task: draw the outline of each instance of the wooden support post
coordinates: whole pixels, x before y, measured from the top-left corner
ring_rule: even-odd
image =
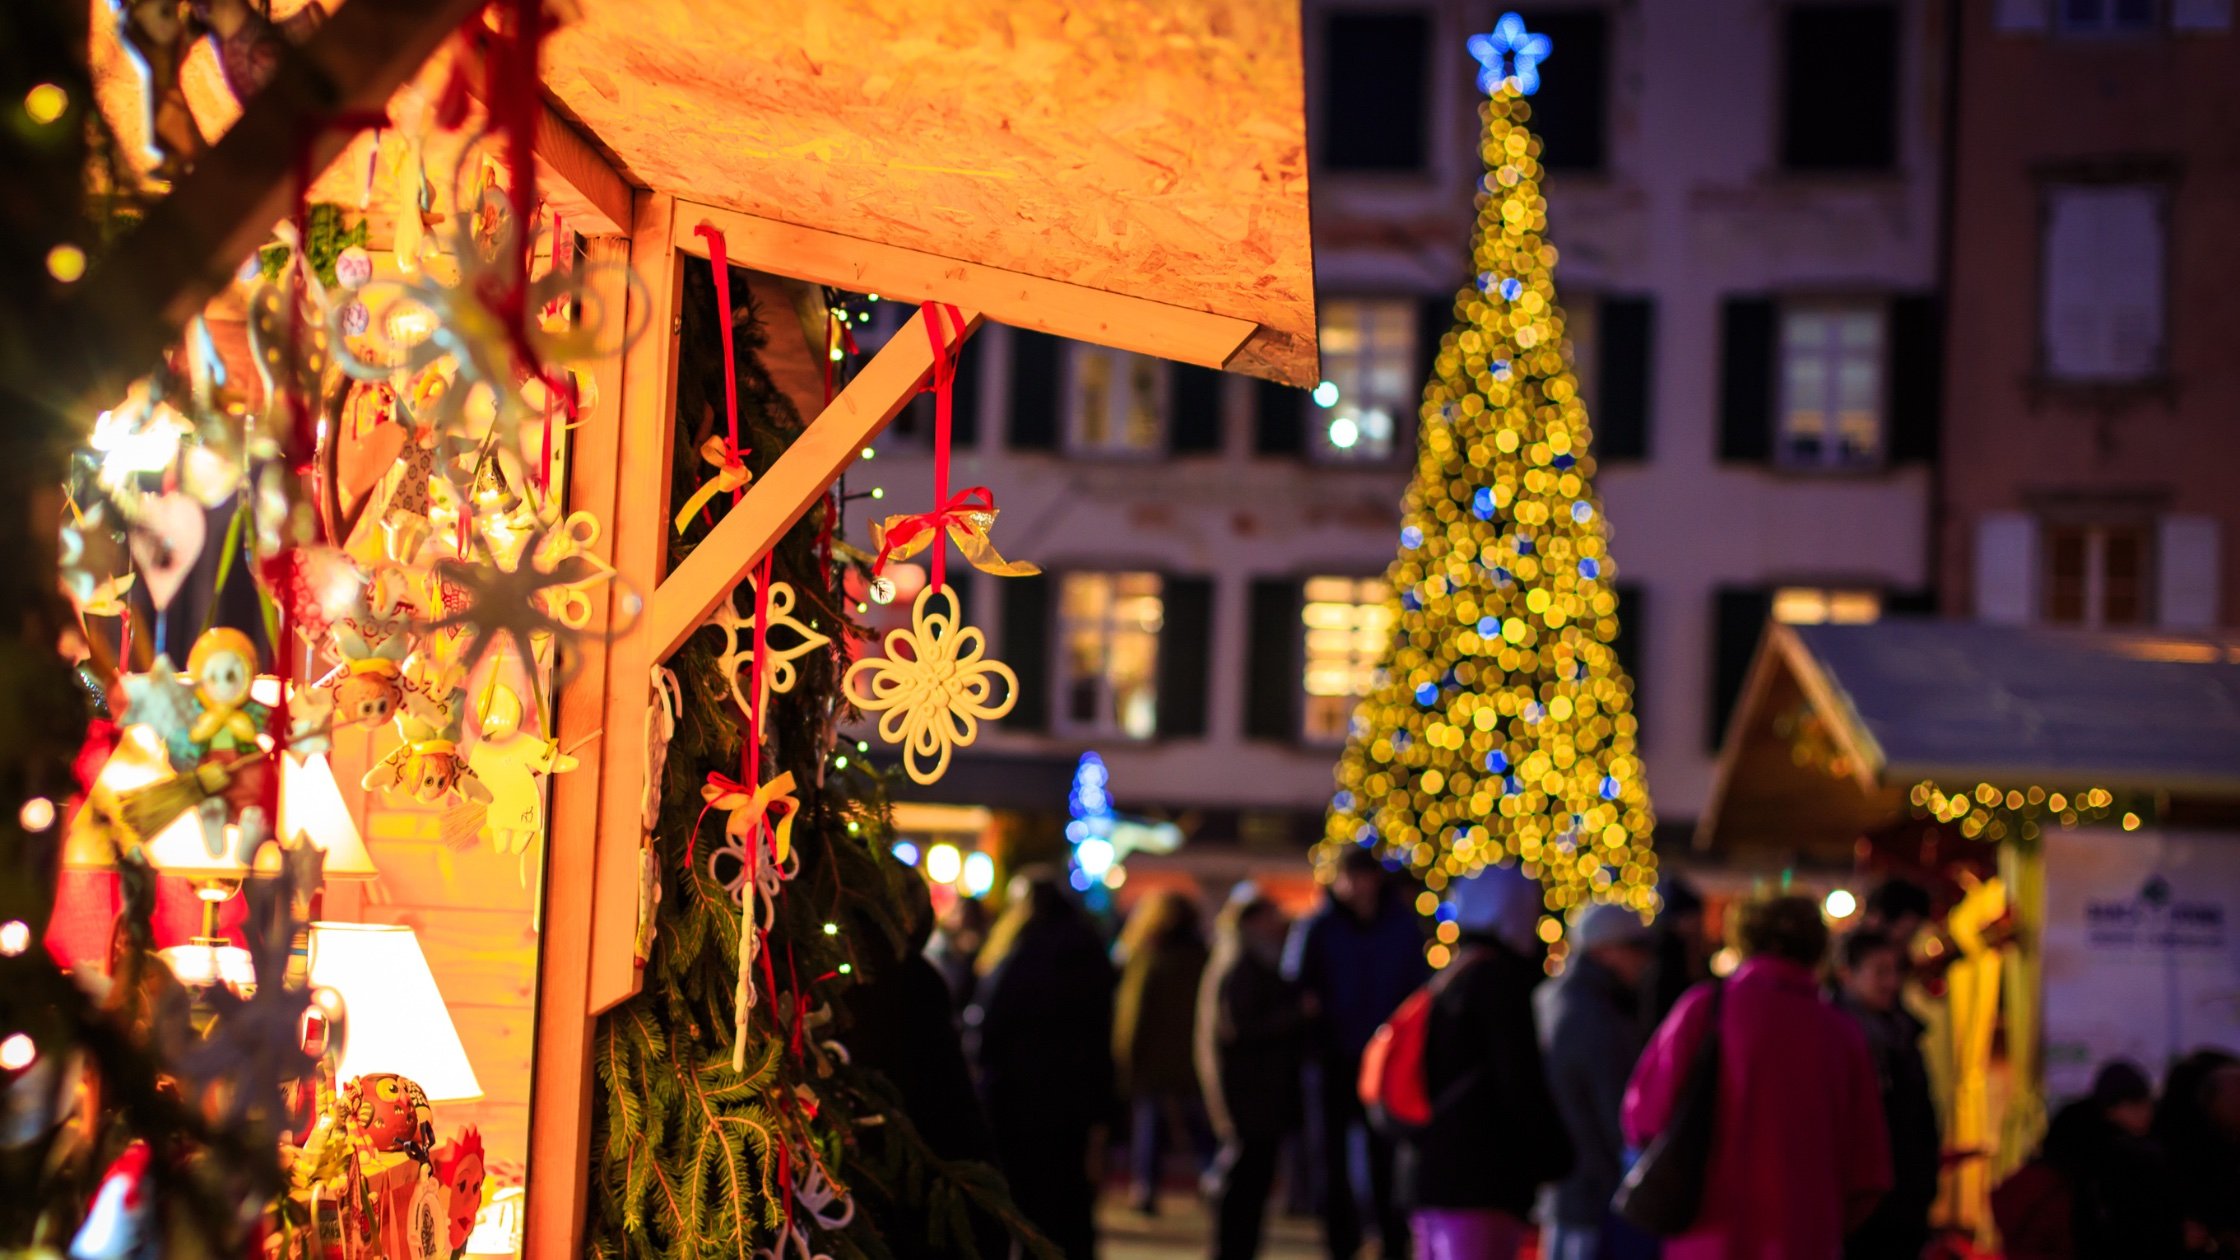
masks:
[[[595,1013],[635,990],[630,940],[621,941],[619,992],[614,958],[598,953],[594,923],[618,898],[629,900],[628,927],[634,932],[639,804],[643,778],[647,669],[617,643],[593,648],[558,703],[558,733],[564,748],[596,730],[600,736],[582,771],[555,777],[540,957],[525,1254],[532,1260],[573,1260],[581,1255],[590,1152]],[[648,510],[658,526],[663,515],[674,351],[675,257],[667,246],[666,199],[644,194],[637,208],[659,225],[654,238],[592,240],[591,261],[628,261],[645,283],[646,330],[625,357],[595,364],[596,401],[570,441],[570,507],[590,510],[607,526],[593,549],[624,576],[624,583],[594,593],[592,629],[604,631],[619,599],[643,601],[659,573],[646,574]],[[628,287],[610,273],[599,296],[609,310],[621,311]],[[658,471],[646,467],[648,441],[660,442]],[[625,852],[634,867],[620,879],[609,870]],[[658,563],[661,537],[655,533],[649,550]]]
[[[656,591],[649,609],[647,640],[657,658],[666,656],[696,630],[760,557],[817,501],[863,449],[921,389],[933,367],[932,351],[922,312],[913,316],[787,449]],[[965,310],[966,336],[981,326],[981,312]]]
[[[727,253],[735,265],[914,303],[927,300],[951,302],[996,322],[1172,360],[1216,368],[1225,366],[1257,328],[1251,321],[1039,277],[681,200],[675,220],[675,247],[704,257],[706,248],[693,229],[705,222],[725,232]]]

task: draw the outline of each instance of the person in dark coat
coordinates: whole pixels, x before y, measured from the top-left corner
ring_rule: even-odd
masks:
[[[1919,1260],[1930,1238],[1929,1213],[1937,1196],[1942,1162],[1940,1127],[1920,1042],[1924,1027],[1900,1003],[1906,949],[1898,939],[1864,926],[1844,938],[1838,959],[1835,1003],[1853,1017],[1865,1035],[1880,1086],[1883,1111],[1889,1135],[1894,1183],[1866,1221],[1846,1236],[1845,1260]]]
[[[1155,1215],[1164,1155],[1171,1146],[1194,1152],[1200,1099],[1193,1049],[1193,1031],[1199,991],[1208,956],[1196,906],[1188,896],[1171,889],[1151,893],[1130,914],[1119,948],[1121,969],[1115,1014],[1113,1051],[1121,1087],[1130,1102],[1132,1162],[1137,1210]]]
[[[1693,986],[1711,978],[1703,900],[1691,884],[1676,876],[1668,876],[1660,886],[1661,907],[1654,925],[1653,960],[1641,986],[1642,1018],[1645,1037],[1659,1027],[1680,999]]]
[[[2172,1066],[2166,1078],[2163,1101],[2154,1121],[2154,1133],[2173,1166],[2191,1254],[2240,1254],[2240,1060],[2222,1050],[2197,1051]]]
[[[1433,1107],[1430,1123],[1403,1136],[1398,1155],[1398,1183],[1416,1242],[1416,1256],[1429,1260],[1509,1260],[1530,1230],[1526,1222],[1542,1186],[1563,1176],[1572,1165],[1572,1146],[1552,1098],[1534,1025],[1534,992],[1545,977],[1543,948],[1536,933],[1543,900],[1538,885],[1514,868],[1495,867],[1451,885],[1447,899],[1460,934],[1454,959],[1436,984],[1424,1046],[1424,1082]]]
[[[913,869],[898,871],[910,936],[896,958],[868,969],[868,981],[846,990],[840,1002],[848,1021],[844,1039],[853,1064],[879,1073],[893,1086],[900,1110],[934,1154],[945,1160],[996,1161],[995,1144],[971,1082],[945,980],[923,954],[934,916],[924,879]],[[862,1200],[896,1260],[930,1260],[947,1253],[933,1248],[921,1221],[903,1219],[903,1205],[876,1198]],[[977,1216],[973,1223],[983,1254],[1000,1254],[1008,1244],[1000,1222]],[[860,1130],[861,1140],[874,1145],[888,1140],[883,1126]],[[883,940],[876,926],[864,922],[857,939]]]
[[[1293,989],[1279,967],[1288,925],[1280,908],[1247,882],[1234,889],[1219,921],[1213,954],[1201,985],[1195,1031],[1195,1053],[1207,1109],[1222,1144],[1208,1181],[1216,1225],[1213,1260],[1250,1260],[1260,1251],[1267,1200],[1274,1184],[1285,1139],[1298,1122],[1300,1069],[1306,1018]]]
[[[2137,1066],[2119,1060],[2102,1066],[2091,1094],[2056,1111],[2037,1157],[1998,1186],[1991,1201],[2009,1260],[2114,1260],[2118,1257],[2163,1260],[2186,1254],[2181,1202],[2173,1167],[2150,1135],[2153,1102],[2150,1082]]]
[[[960,1014],[971,1004],[977,983],[976,964],[989,928],[989,916],[986,903],[977,897],[959,897],[943,916],[924,952],[949,987],[955,1011]]]
[[[1110,1051],[1114,980],[1102,940],[1067,892],[1062,876],[1046,868],[1023,872],[1011,883],[1008,906],[992,930],[979,962],[980,979],[976,998],[966,1017],[989,1119],[1014,1199],[1023,1213],[1071,1260],[1091,1260],[1095,1253],[1093,1150],[1113,1105],[1114,1075]]]
[[[1638,1020],[1638,986],[1652,962],[1654,936],[1638,915],[1618,905],[1591,906],[1573,926],[1569,960],[1562,976],[1538,990],[1533,1005],[1551,1090],[1576,1157],[1570,1172],[1543,1195],[1541,1217],[1547,1228],[1541,1248],[1546,1260],[1607,1260],[1655,1254],[1654,1242],[1614,1216],[1610,1205],[1627,1168],[1622,1116],[1625,1088],[1647,1038]]]
[[[1393,1146],[1369,1125],[1357,1091],[1361,1055],[1378,1027],[1429,975],[1418,917],[1403,903],[1376,856],[1366,848],[1348,847],[1338,861],[1325,904],[1294,927],[1285,952],[1284,974],[1299,988],[1313,1022],[1309,1043],[1311,1131],[1316,1138],[1325,1247],[1332,1260],[1351,1260],[1362,1243],[1362,1200],[1351,1166],[1354,1135],[1361,1135],[1367,1151],[1367,1204],[1388,1260],[1409,1255],[1407,1222],[1393,1195]]]

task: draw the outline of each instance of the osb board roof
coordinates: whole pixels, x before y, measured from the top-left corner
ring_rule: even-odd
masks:
[[[1699,826],[1698,844],[1719,847],[1765,843],[1809,849],[1835,847],[1898,816],[1912,784],[1928,778],[1944,784],[2130,789],[2198,799],[2240,797],[2240,636],[2218,631],[2097,632],[1892,617],[1869,625],[1769,626],[1730,730],[1712,802]],[[1840,778],[1792,757],[1790,727],[1806,709],[1823,721],[1853,770]]]
[[[1295,0],[1020,0],[998,5],[930,5],[874,0],[582,0],[580,18],[549,39],[544,74],[548,91],[638,183],[688,199],[853,237],[1247,320],[1260,328],[1227,366],[1304,385],[1315,378],[1315,350],[1299,8]]]

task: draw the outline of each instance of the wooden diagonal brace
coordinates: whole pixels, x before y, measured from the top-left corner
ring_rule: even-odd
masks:
[[[783,532],[791,527],[924,385],[935,363],[922,312],[913,316],[786,451],[657,589],[648,609],[650,653],[655,660],[666,658],[694,632]],[[976,310],[964,310],[966,337],[980,326],[983,314]]]

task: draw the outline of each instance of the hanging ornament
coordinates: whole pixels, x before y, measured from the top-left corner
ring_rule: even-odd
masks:
[[[354,725],[378,726],[392,718],[404,697],[403,664],[411,643],[401,633],[387,636],[371,645],[358,625],[340,624],[333,629],[333,646],[340,662],[315,685],[332,693],[335,720]]]
[[[711,857],[711,873],[737,901],[743,897],[752,863],[739,859],[760,830],[768,830],[771,859],[782,868],[791,856],[791,827],[800,805],[794,794],[795,780],[789,771],[752,789],[718,772],[711,772],[702,790],[705,813],[711,810],[726,813],[726,844]],[[723,873],[718,861],[741,863],[729,874]],[[776,823],[768,821],[771,814],[776,813]]]
[[[433,1157],[435,1171],[444,1193],[444,1214],[447,1225],[448,1254],[462,1254],[482,1204],[486,1172],[484,1147],[477,1128],[469,1125],[453,1140],[438,1148]]]
[[[892,603],[896,595],[896,583],[889,577],[883,574],[871,579],[866,589],[871,603],[886,605]]]
[[[911,626],[891,631],[883,641],[884,656],[863,658],[850,666],[843,678],[843,692],[851,703],[865,712],[881,714],[876,730],[883,741],[904,746],[906,772],[919,784],[932,784],[946,772],[954,748],[970,745],[976,739],[980,722],[996,720],[1010,712],[1017,699],[1019,681],[1010,667],[985,655],[985,635],[976,627],[962,625],[957,597],[951,588],[927,586],[914,601]],[[998,677],[1005,685],[1001,701],[991,700]],[[942,600],[945,611],[930,611],[935,598]]]
[[[85,1219],[72,1240],[68,1254],[72,1260],[155,1260],[159,1250],[153,1219],[153,1195],[148,1183],[151,1153],[147,1142],[136,1140],[130,1143],[102,1176]]]
[[[478,700],[479,737],[468,756],[473,772],[491,796],[478,834],[491,841],[499,852],[518,856],[543,834],[544,778],[571,770],[579,764],[576,758],[560,751],[558,740],[523,732],[524,706],[513,689],[501,683],[492,683]]]
[[[753,476],[744,463],[744,452],[723,437],[711,436],[703,442],[699,450],[702,460],[718,469],[716,474],[698,487],[673,517],[675,530],[680,535],[685,532],[691,519],[719,493],[736,493],[749,484]]]
[[[190,651],[187,683],[181,684],[168,660],[159,656],[150,674],[126,679],[127,723],[147,722],[163,742],[174,776],[119,794],[121,821],[140,839],[153,838],[190,809],[198,814],[208,854],[214,859],[227,856],[226,824],[240,823],[244,847],[261,838],[264,794],[272,768],[258,739],[266,724],[270,709],[249,694],[258,669],[255,645],[240,631],[220,626],[204,633]]]
[[[987,487],[971,487],[959,492],[940,508],[930,513],[893,515],[873,525],[873,538],[879,549],[873,567],[874,575],[882,574],[890,561],[908,559],[926,550],[945,530],[947,537],[976,569],[1000,577],[1032,576],[1042,572],[1036,564],[1006,560],[995,547],[988,534],[1000,514]]]
[[[773,692],[790,694],[799,679],[794,660],[830,644],[830,637],[809,627],[793,615],[797,597],[794,588],[786,582],[771,582],[769,589],[767,614],[762,623],[762,648],[768,659],[766,685]],[[738,590],[755,588],[751,579],[721,604],[706,624],[721,630],[725,637],[725,646],[715,665],[726,680],[733,700],[743,711],[751,707],[741,681],[751,671],[756,651],[756,620],[737,611]],[[773,631],[785,631],[786,644],[773,641]]]
[[[159,612],[167,609],[203,551],[207,528],[204,507],[186,494],[175,492],[145,497],[134,508],[128,534],[128,547],[153,606]]]

